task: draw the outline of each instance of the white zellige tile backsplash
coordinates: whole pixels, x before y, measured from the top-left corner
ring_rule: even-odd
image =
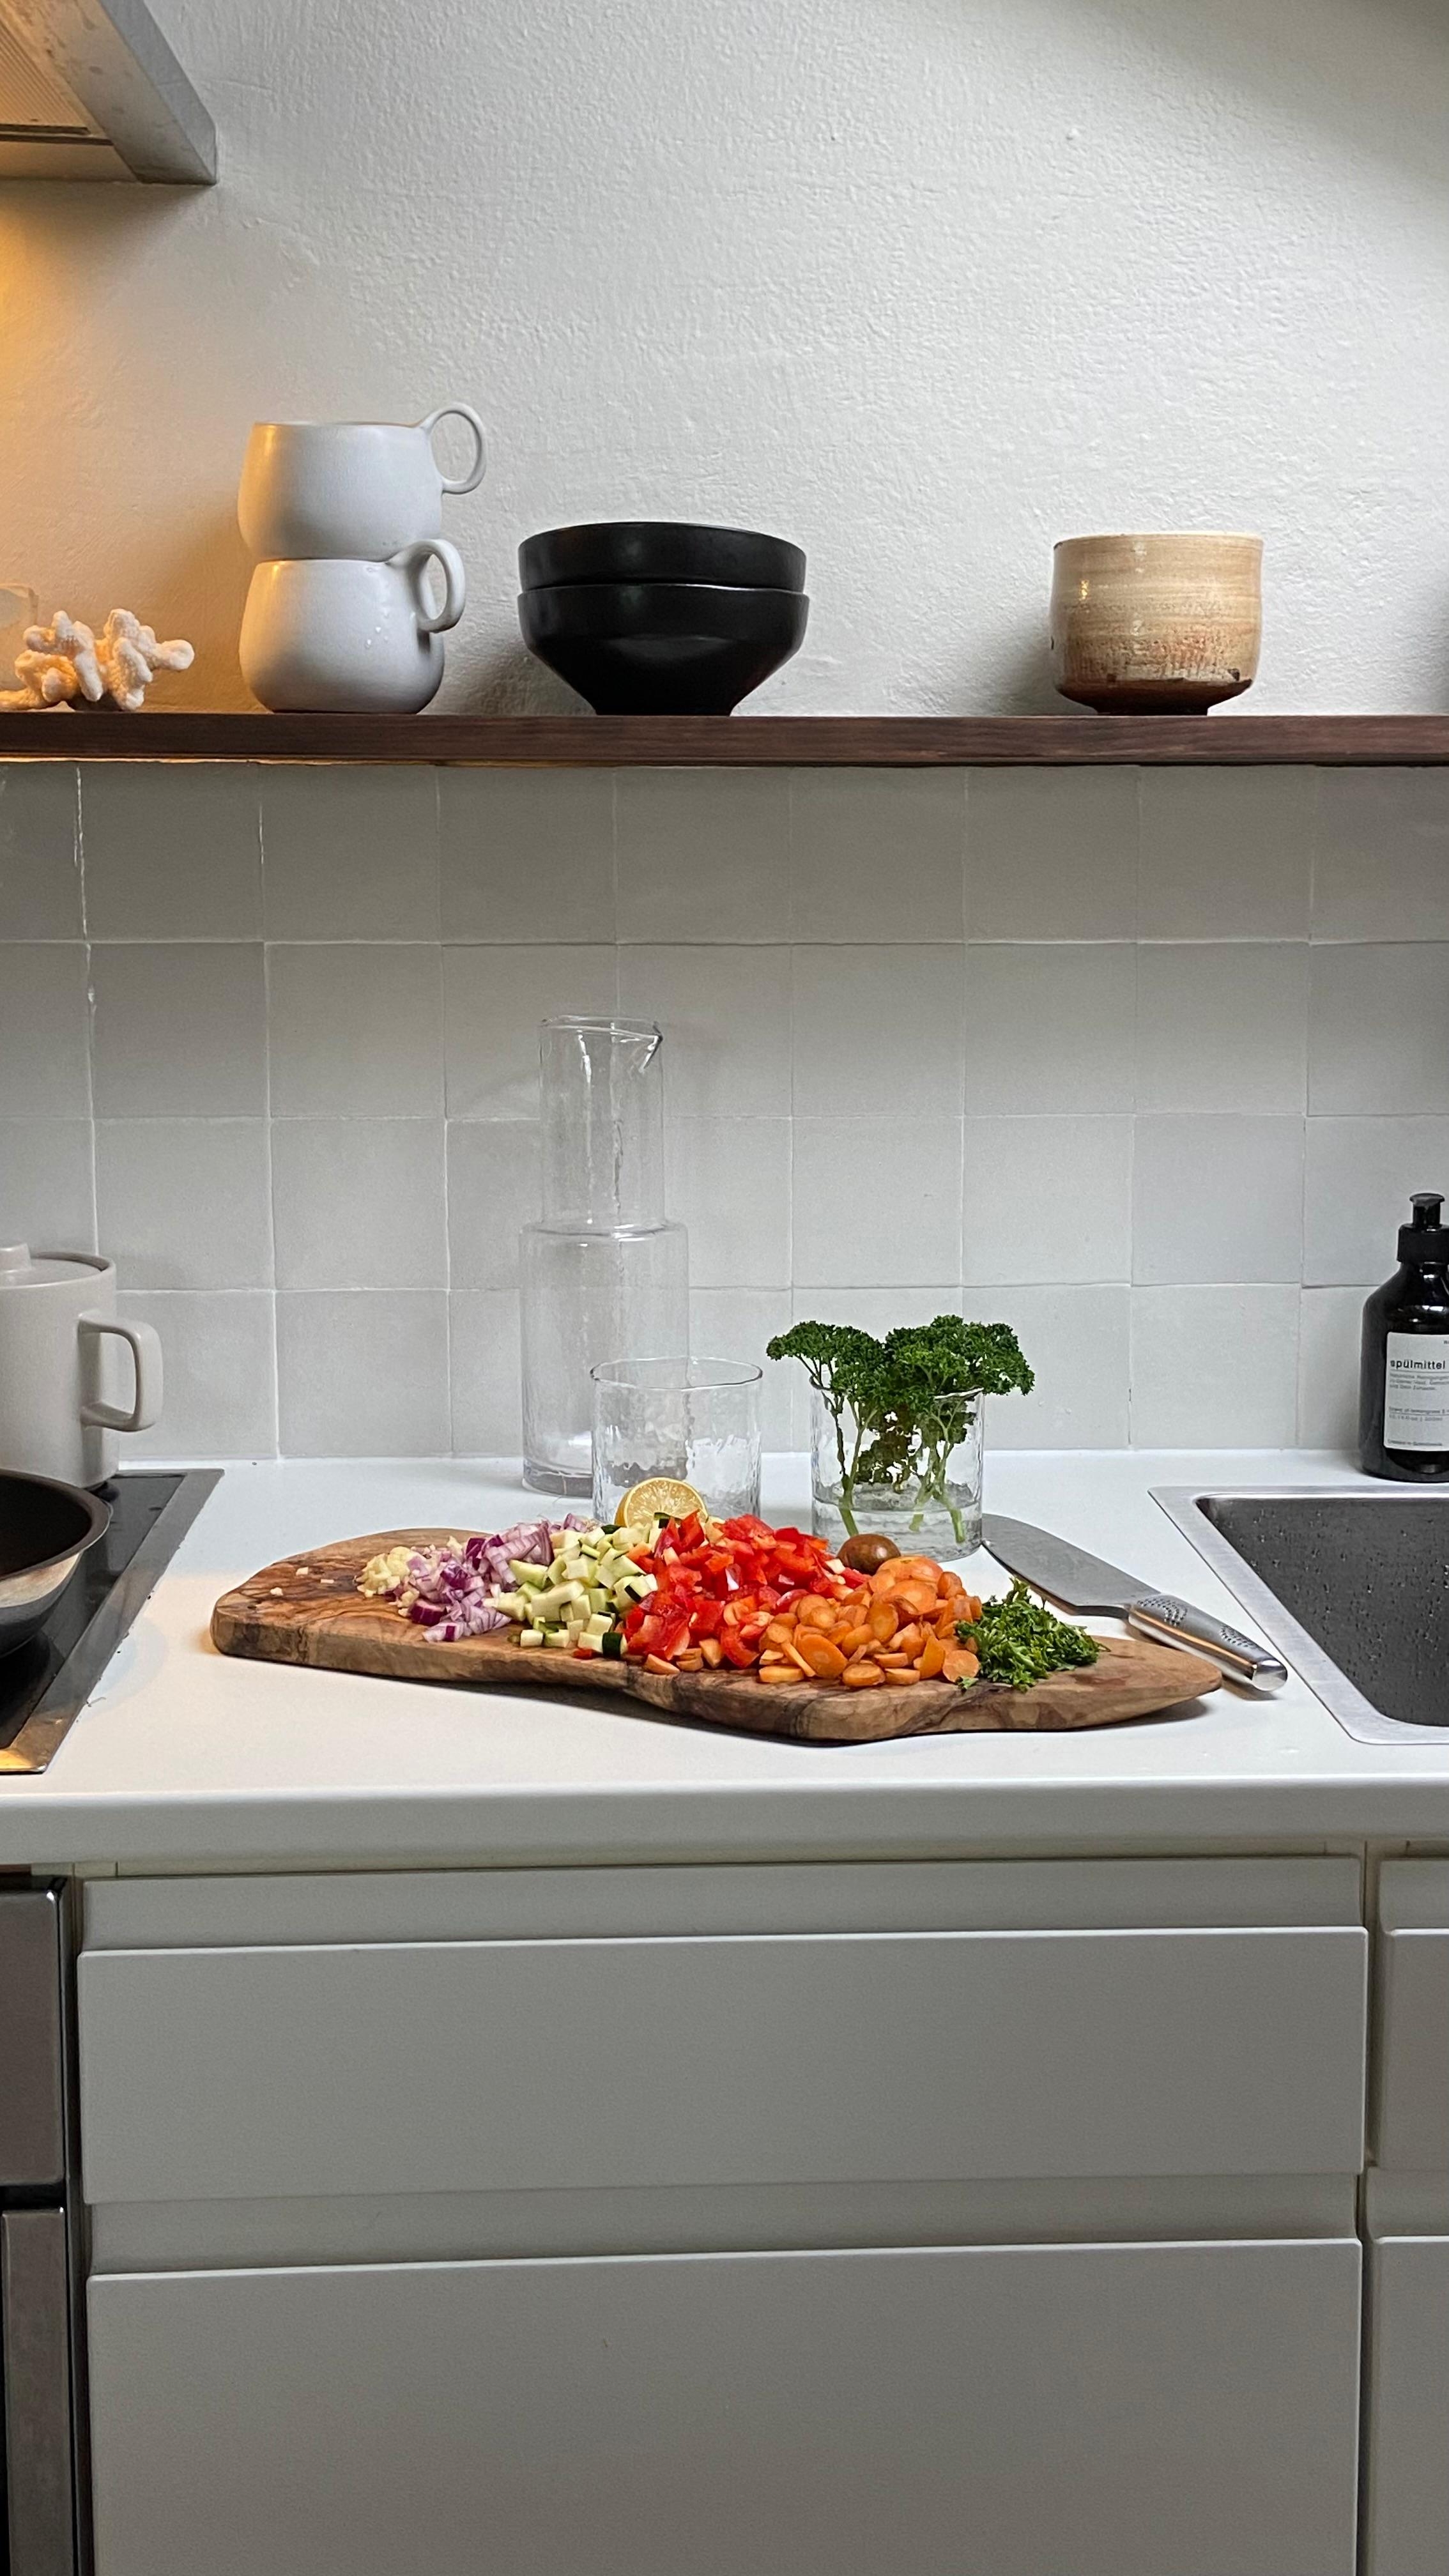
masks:
[[[1389,1264],[1407,1192],[1449,1184],[1449,777],[1426,771],[520,772],[0,764],[0,1237],[113,1251],[129,1309],[155,1323],[167,1351],[166,1419],[142,1446],[159,1455],[507,1453],[518,1445],[516,1228],[536,1209],[536,1026],[545,1014],[623,1008],[667,1029],[669,1204],[690,1226],[696,1347],[747,1357],[799,1313],[884,1325],[953,1304],[1014,1323],[1039,1374],[1034,1397],[992,1407],[1003,1446],[1345,1444],[1352,1436],[1359,1304]],[[800,1438],[800,1391],[778,1370],[765,1390],[768,1440]]]

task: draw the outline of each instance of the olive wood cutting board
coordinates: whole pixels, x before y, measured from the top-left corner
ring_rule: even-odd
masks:
[[[389,1603],[357,1594],[356,1579],[369,1558],[392,1547],[442,1545],[454,1532],[405,1528],[344,1541],[271,1564],[217,1603],[210,1628],[214,1644],[226,1654],[287,1664],[486,1689],[569,1689],[644,1702],[659,1712],[757,1734],[836,1743],[945,1732],[1067,1731],[1169,1713],[1219,1687],[1219,1669],[1199,1656],[1132,1637],[1103,1637],[1099,1662],[1018,1691],[996,1683],[977,1683],[968,1693],[941,1681],[849,1691],[803,1680],[796,1686],[764,1686],[743,1672],[654,1673],[619,1659],[574,1657],[549,1649],[524,1650],[500,1633],[444,1644]]]

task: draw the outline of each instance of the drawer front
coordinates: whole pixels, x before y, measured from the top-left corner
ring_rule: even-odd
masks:
[[[1366,1937],[1360,1929],[1022,1933],[461,1943],[90,1954],[81,1964],[80,2009],[86,2192],[93,2203],[587,2187],[1058,2176],[1354,2173],[1361,2162]]]
[[[1380,2051],[1377,2094],[1376,2152],[1379,2165],[1406,2173],[1442,2173],[1449,2169],[1449,1928],[1441,1930],[1412,1927],[1384,1932],[1380,1946]]]
[[[1384,2239],[1370,2249],[1364,2576],[1449,2576],[1449,2238]]]
[[[1353,2576],[1360,2249],[1347,2241],[717,2256],[101,2277],[91,2283],[90,2337],[97,2576],[478,2576],[856,2576],[1335,2576]]]

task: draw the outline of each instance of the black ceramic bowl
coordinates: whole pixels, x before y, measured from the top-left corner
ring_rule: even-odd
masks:
[[[653,581],[719,584],[803,592],[806,567],[805,552],[787,541],[756,532],[683,523],[619,522],[587,524],[541,532],[524,541],[519,548],[520,585],[525,591],[561,584]]]
[[[527,647],[602,714],[726,715],[797,651],[805,633],[810,602],[800,593],[788,589],[663,582],[623,583],[594,582],[524,590],[518,601],[521,630]]]

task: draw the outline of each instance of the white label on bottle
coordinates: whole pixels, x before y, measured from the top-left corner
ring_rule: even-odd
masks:
[[[1449,1336],[1388,1333],[1387,1339],[1384,1444],[1390,1450],[1449,1451]]]

